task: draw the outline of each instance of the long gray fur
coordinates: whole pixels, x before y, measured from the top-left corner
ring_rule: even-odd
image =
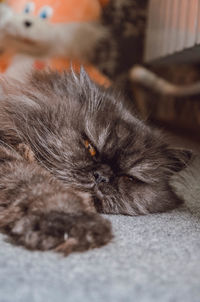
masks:
[[[52,302],[58,301],[77,302],[130,302],[134,301],[141,302],[200,302],[200,262],[199,258],[200,240],[200,157],[194,160],[186,170],[182,172],[172,181],[179,195],[185,199],[185,205],[171,212],[160,214],[134,217],[106,215],[112,222],[115,239],[108,245],[100,249],[95,249],[85,253],[76,253],[64,258],[52,252],[30,252],[19,247],[12,246],[1,239],[0,258],[0,302],[41,302],[45,301]]]

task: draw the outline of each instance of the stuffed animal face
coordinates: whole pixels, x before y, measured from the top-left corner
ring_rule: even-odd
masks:
[[[101,8],[98,0],[76,0],[64,1],[44,0],[46,1],[37,0],[29,2],[25,0],[14,1],[10,0],[9,2],[9,7],[5,7],[5,5],[1,5],[0,9],[1,25],[0,24],[2,45],[6,45],[17,52],[23,53],[35,56],[50,56],[54,55],[59,56],[65,55],[63,56],[75,57],[79,56],[74,46],[73,36],[75,35],[75,40],[80,39],[80,44],[79,48],[84,52],[83,48],[88,45],[82,37],[88,34],[87,39],[93,35],[92,39],[97,40],[99,32],[90,30],[85,33],[80,30],[79,26],[72,26],[68,23],[74,22],[91,21],[97,20],[99,17],[101,12]]]
[[[101,12],[101,5],[105,4],[107,0],[97,1],[99,0],[75,0],[61,1],[47,0],[43,1],[39,0],[32,1],[20,0],[16,1],[12,0],[7,0],[8,6],[0,5],[0,48],[6,53],[27,55],[32,59],[43,60],[42,66],[49,66],[56,69],[61,70],[68,68],[72,59],[82,63],[89,63],[92,55],[97,44],[105,35],[105,31],[102,27],[90,22],[99,19]],[[108,80],[104,77],[93,67],[85,67],[94,80],[101,84],[108,83]],[[5,65],[5,60],[2,64]]]
[[[1,20],[0,29],[0,45],[8,50],[12,50],[18,53],[30,55],[35,57],[46,58],[56,56],[75,58],[77,58],[84,62],[88,61],[87,58],[97,42],[104,34],[102,28],[88,22],[79,22],[53,23],[44,21],[44,15],[47,20],[54,13],[50,6],[46,6],[40,11],[39,15],[36,16],[30,13],[15,13],[8,7],[0,7],[0,16]],[[25,9],[31,10],[31,5],[25,7]]]

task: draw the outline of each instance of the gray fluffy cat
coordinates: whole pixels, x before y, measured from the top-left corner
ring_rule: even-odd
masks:
[[[160,212],[172,209],[182,202],[172,191],[169,184],[169,179],[174,172],[183,169],[190,157],[190,152],[171,149],[163,140],[161,132],[152,129],[132,114],[122,97],[112,91],[99,87],[91,81],[82,69],[80,75],[76,75],[73,71],[69,73],[44,72],[34,74],[27,79],[26,85],[16,81],[2,81],[2,88],[0,100],[0,230],[9,235],[10,240],[27,248],[45,250],[52,249],[67,254],[74,251],[82,251],[103,245],[110,241],[112,237],[111,223],[97,213],[103,213],[135,215]]]

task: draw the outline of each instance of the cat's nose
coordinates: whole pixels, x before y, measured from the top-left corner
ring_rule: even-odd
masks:
[[[109,182],[109,178],[108,176],[103,174],[104,173],[100,171],[96,171],[93,173],[94,179],[96,184],[103,183],[107,183]]]
[[[96,184],[105,183],[106,183],[110,182],[112,177],[113,177],[113,173],[111,169],[108,165],[102,164],[104,165],[99,165],[93,173],[93,177]]]
[[[103,183],[107,183],[111,182],[111,178],[112,179],[114,175],[113,176],[113,172],[110,166],[106,164],[99,164],[98,166],[97,164],[95,171],[93,173],[93,178],[95,183],[98,184]]]

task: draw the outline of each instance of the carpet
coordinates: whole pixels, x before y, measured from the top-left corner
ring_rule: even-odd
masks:
[[[185,170],[175,176],[172,183],[178,194],[184,197],[185,204],[179,208],[167,213],[135,217],[119,216],[105,216],[112,221],[115,237],[110,244],[100,249],[96,249],[85,253],[77,253],[64,258],[60,255],[50,252],[31,252],[19,247],[13,246],[6,242],[2,234],[0,240],[0,302],[65,302],[103,302],[136,302],[200,302],[200,157],[196,157]]]

